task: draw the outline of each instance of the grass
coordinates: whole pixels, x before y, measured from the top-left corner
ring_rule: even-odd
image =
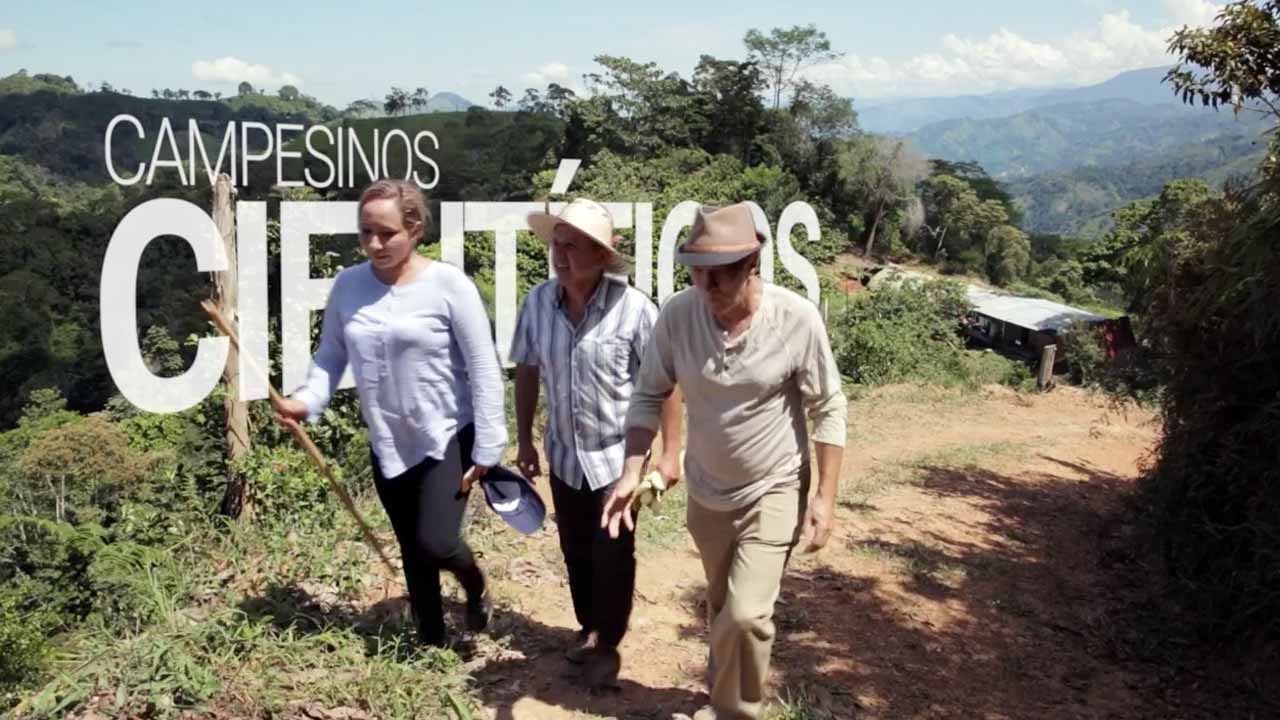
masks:
[[[901,544],[875,540],[850,542],[850,550],[858,555],[890,565],[920,582],[936,585],[954,587],[969,576],[969,567],[941,551],[917,541]]]
[[[686,515],[688,499],[684,478],[680,483],[665,493],[661,501],[652,507],[642,510],[638,520],[637,533],[638,550],[642,553],[648,548],[666,549],[681,544],[687,536]]]
[[[114,716],[142,712],[166,717],[180,709],[216,705],[243,715],[277,715],[305,702],[325,707],[352,706],[383,717],[411,717],[431,707],[430,717],[442,717],[450,696],[466,698],[464,678],[457,655],[447,650],[415,651],[396,638],[373,640],[336,620],[315,624],[294,621],[281,625],[268,618],[251,618],[241,611],[226,609],[197,623],[178,615],[137,635],[122,638],[106,632],[87,637],[71,660],[74,669],[53,682],[30,706],[37,715],[57,716],[77,704],[88,703]]]
[[[828,720],[832,715],[818,708],[818,704],[807,688],[802,686],[797,689],[789,687],[783,689],[768,706],[763,714],[763,720]]]
[[[846,509],[859,510],[871,510],[870,500],[893,487],[903,485],[919,485],[931,468],[981,465],[1009,457],[1026,450],[1026,443],[996,442],[953,445],[889,461],[878,461],[863,473],[857,475],[842,486],[839,501]]]
[[[295,715],[302,705],[351,708],[378,717],[456,717],[474,708],[461,658],[454,651],[412,647],[404,614],[367,609],[385,584],[372,553],[361,543],[353,522],[333,503],[331,521],[287,530],[251,524],[205,528],[203,549],[168,562],[155,561],[140,570],[137,592],[151,612],[151,622],[128,629],[91,624],[68,638],[53,679],[27,697],[14,716],[52,718],[90,709],[109,716],[175,717],[184,710],[251,716]],[[379,533],[388,536],[385,515],[369,497],[361,500],[362,512]],[[396,557],[394,540],[387,539],[390,552]],[[485,538],[494,548],[500,541]]]

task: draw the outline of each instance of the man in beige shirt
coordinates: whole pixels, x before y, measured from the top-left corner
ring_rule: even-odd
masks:
[[[697,711],[694,720],[756,719],[761,711],[774,634],[772,615],[786,563],[797,543],[810,553],[825,545],[830,535],[847,423],[846,398],[818,309],[796,293],[762,281],[757,272],[763,238],[755,228],[749,206],[739,204],[723,208],[701,207],[688,241],[677,249],[677,261],[690,266],[695,287],[673,295],[661,310],[644,357],[628,413],[624,469],[603,511],[601,522],[613,535],[634,530],[631,506],[645,458],[659,427],[662,403],[678,384],[689,416],[685,466],[689,496],[687,525],[700,553],[708,585],[710,657],[706,674],[712,705]],[[810,501],[809,435],[806,420],[813,422],[819,481],[816,496]]]

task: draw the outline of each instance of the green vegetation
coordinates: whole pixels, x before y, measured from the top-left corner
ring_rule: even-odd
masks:
[[[0,95],[15,95],[45,92],[67,94],[79,94],[83,92],[71,76],[60,77],[50,74],[42,74],[30,75],[25,69],[6,77],[0,78]]]
[[[1280,139],[1273,135],[1267,157],[1253,184],[1218,195],[1195,183],[1173,183],[1156,202],[1134,207],[1105,247],[1140,321],[1138,329],[1144,341],[1137,366],[1150,372],[1159,387],[1164,434],[1147,482],[1148,496],[1180,598],[1191,605],[1198,629],[1207,637],[1232,637],[1248,643],[1272,642],[1280,635],[1280,483],[1273,449],[1280,430],[1280,327],[1275,310],[1280,302],[1280,256],[1275,249],[1280,227]],[[1280,1],[1228,4],[1213,28],[1179,30],[1171,44],[1182,60],[1169,77],[1188,102],[1265,109],[1269,123],[1280,124],[1280,63],[1274,51],[1280,38]]]
[[[909,282],[857,295],[848,304],[833,312],[828,323],[834,354],[843,374],[853,383],[870,386],[902,382],[919,382],[972,388],[996,382],[1024,390],[1035,385],[1030,372],[1022,363],[991,353],[966,350],[959,322],[970,308],[961,284],[951,281]]]
[[[1121,164],[1107,163],[1046,172],[1010,180],[1007,186],[1026,215],[1026,229],[1038,233],[1097,237],[1110,229],[1110,211],[1132,201],[1155,197],[1166,183],[1182,178],[1202,178],[1215,187],[1221,187],[1230,180],[1252,175],[1265,154],[1266,139],[1256,135],[1239,134],[1191,143],[1176,151]]]

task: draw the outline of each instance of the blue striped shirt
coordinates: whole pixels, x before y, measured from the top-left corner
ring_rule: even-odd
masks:
[[[539,367],[549,418],[544,433],[545,449],[552,473],[571,488],[580,489],[583,476],[593,491],[610,485],[621,475],[624,457],[625,419],[640,364],[659,312],[650,298],[621,280],[605,275],[592,295],[581,323],[575,328],[562,304],[564,292],[555,278],[531,290],[520,311],[510,356],[514,363]]]

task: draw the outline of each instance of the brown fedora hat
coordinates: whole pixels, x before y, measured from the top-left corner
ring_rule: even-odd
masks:
[[[714,266],[731,264],[760,251],[764,243],[763,237],[756,227],[750,207],[745,202],[723,207],[704,205],[699,207],[688,240],[676,248],[675,260],[682,264],[692,266]]]

